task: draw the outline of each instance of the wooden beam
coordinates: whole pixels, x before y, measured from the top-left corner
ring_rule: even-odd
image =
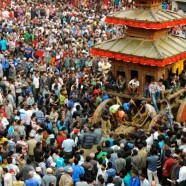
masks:
[[[186,88],[182,88],[178,90],[174,93],[167,97],[168,102],[169,101],[174,98],[184,93],[185,91],[186,93]]]
[[[107,91],[108,95],[113,96],[117,96],[117,97],[130,99],[143,101],[144,100],[148,102],[151,102],[151,99],[149,98],[145,98],[141,96],[133,96],[123,93],[118,93],[113,91],[109,91],[108,93]]]

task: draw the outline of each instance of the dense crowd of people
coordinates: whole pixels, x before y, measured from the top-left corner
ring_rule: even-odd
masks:
[[[126,88],[132,96],[138,92],[139,83],[136,77],[127,83],[121,73],[115,80],[111,72],[111,64],[109,59],[92,56],[89,52],[92,45],[121,36],[125,34],[125,27],[119,26],[106,25],[104,21],[107,14],[118,10],[131,8],[132,4],[115,0],[110,2],[91,2],[85,1],[80,4],[76,1],[63,3],[59,2],[53,3],[49,1],[42,2],[38,1],[18,1],[0,8],[0,146],[0,185],[5,186],[86,186],[90,185],[103,186],[186,186],[186,124],[175,122],[169,103],[165,100],[165,111],[155,119],[151,131],[140,129],[135,133],[125,134],[117,134],[112,131],[119,126],[122,121],[126,120],[131,121],[132,113],[136,108],[135,103],[131,101],[123,104],[122,106],[108,102],[100,112],[100,122],[92,123],[91,119],[97,107],[109,97],[106,91],[110,88],[122,93]],[[152,97],[153,106],[145,101],[140,102],[151,121],[159,110],[156,104],[156,99],[164,99],[165,87],[162,89],[163,79],[156,84],[153,80],[147,84],[144,97]],[[173,91],[180,86],[184,87],[186,82],[185,70],[178,78],[175,74],[170,81],[169,89]],[[153,88],[159,86],[158,96],[156,97]]]

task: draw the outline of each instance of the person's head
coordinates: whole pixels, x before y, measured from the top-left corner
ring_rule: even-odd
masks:
[[[142,143],[138,143],[137,145],[139,150],[141,150],[143,148],[143,144]]]
[[[72,176],[73,170],[70,166],[67,171],[67,172],[70,176],[71,174]]]
[[[132,152],[133,156],[134,156],[138,155],[138,151],[135,149],[134,148]]]
[[[164,140],[164,136],[163,135],[159,135],[158,138],[159,143],[160,142]]]
[[[27,164],[31,164],[32,163],[32,159],[31,158],[27,158],[26,162]]]
[[[89,155],[91,159],[94,159],[95,157],[95,153],[90,153],[90,155]]]
[[[34,134],[33,133],[29,133],[31,134],[29,135],[32,140],[34,138]]]
[[[67,140],[68,139],[70,139],[70,134],[68,132],[66,135]]]
[[[155,79],[153,77],[151,80],[152,85],[153,84],[155,83]]]
[[[181,140],[182,145],[184,145],[186,142],[186,138],[184,137],[182,137]]]
[[[125,137],[123,133],[120,133],[119,136],[120,139],[124,139]]]
[[[167,159],[171,157],[171,150],[170,149],[166,149],[165,154],[165,158]]]
[[[79,161],[76,157],[74,160],[74,164],[77,165],[78,165]]]
[[[8,163],[7,158],[7,156],[4,156],[3,159],[3,164],[7,164]]]
[[[150,155],[156,155],[157,153],[157,149],[153,147],[150,149]]]
[[[110,170],[112,167],[112,162],[108,162],[107,165],[107,166]]]
[[[132,177],[135,178],[138,176],[138,171],[137,170],[133,170],[132,173]]]
[[[7,173],[8,173],[8,169],[7,168],[3,168],[2,173],[3,175]]]
[[[85,179],[85,178],[84,174],[80,174],[79,177],[80,181],[84,181]]]
[[[109,135],[110,138],[114,138],[114,134],[115,136],[114,132],[111,132]]]
[[[41,142],[37,142],[36,145],[37,148],[42,148],[42,143]]]
[[[156,182],[154,181],[152,181],[151,186],[157,186]]]
[[[158,83],[160,87],[161,86],[163,85],[163,81],[161,80],[160,79]]]
[[[134,83],[135,82],[139,79],[136,77],[132,78],[134,79]]]
[[[108,147],[110,147],[110,141],[108,140],[105,141],[105,146]]]
[[[82,148],[79,152],[80,155],[84,155],[84,150]]]
[[[11,164],[12,162],[12,158],[10,156],[7,160],[8,164]]]
[[[184,162],[185,161],[181,160],[179,162],[179,167],[183,167],[184,166]]]
[[[108,153],[106,156],[107,159],[110,160],[111,156],[112,155]]]
[[[102,175],[100,175],[102,174],[98,175],[98,181],[100,184],[104,184],[105,182],[105,181]]]
[[[29,171],[28,175],[29,179],[32,179],[34,175],[34,171]]]
[[[113,177],[111,176],[109,176],[107,180],[108,183],[112,183],[113,181]]]
[[[41,135],[43,131],[42,129],[38,129],[37,132],[40,136]]]
[[[52,174],[53,171],[52,168],[47,168],[46,172],[47,170],[47,174]]]
[[[20,172],[19,171],[16,175],[16,179],[17,181],[21,180],[21,176],[22,176]]]
[[[146,176],[144,173],[141,173],[139,177],[142,182],[145,180]]]
[[[146,101],[142,101],[141,104],[141,106],[146,106],[147,101],[146,103]]]
[[[173,156],[173,158],[174,164],[178,164],[179,162],[179,157],[177,156]]]
[[[97,147],[97,151],[100,152],[101,152],[102,149],[101,146],[98,145]]]
[[[120,152],[117,153],[118,158],[121,158],[122,156]]]
[[[91,159],[90,156],[86,156],[86,162],[90,162]]]

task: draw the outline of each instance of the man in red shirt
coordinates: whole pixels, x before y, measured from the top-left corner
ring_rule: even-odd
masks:
[[[162,185],[165,186],[170,186],[171,184],[171,183],[167,181],[167,178],[171,179],[170,178],[170,172],[172,167],[174,163],[174,161],[172,157],[171,156],[171,150],[167,150],[165,153],[165,161],[163,167],[163,176]]]
[[[63,142],[66,138],[66,127],[62,127],[61,131],[59,131],[59,133],[56,138],[57,144],[59,150],[63,150],[62,149],[61,147]]]

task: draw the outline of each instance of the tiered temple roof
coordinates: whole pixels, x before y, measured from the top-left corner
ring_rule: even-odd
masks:
[[[91,52],[94,55],[111,58],[115,58],[117,60],[122,60],[128,62],[139,63],[143,65],[157,66],[161,67],[178,61],[186,58],[186,40],[173,35],[169,34],[171,27],[178,26],[186,24],[186,17],[178,14],[178,13],[167,10],[161,10],[161,0],[136,0],[136,7],[135,9],[114,13],[109,14],[104,22],[111,24],[126,25],[127,27],[127,32],[126,36],[103,42],[104,43],[97,44],[92,47]]]

